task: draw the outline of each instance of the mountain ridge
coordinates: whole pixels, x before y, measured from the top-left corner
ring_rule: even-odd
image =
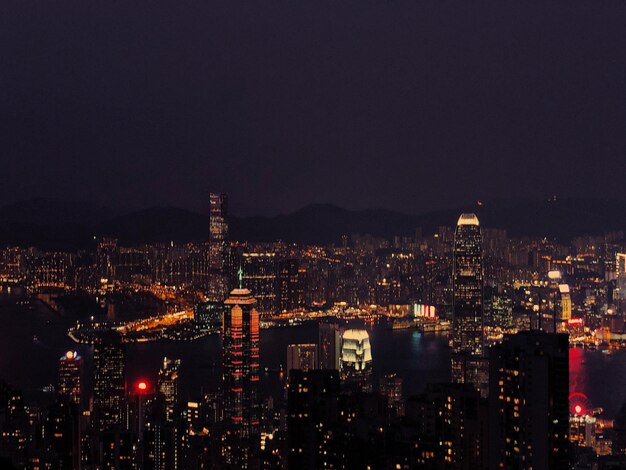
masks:
[[[416,228],[421,227],[426,236],[440,226],[454,226],[461,212],[476,212],[483,227],[506,229],[511,236],[550,237],[565,242],[576,236],[603,233],[616,230],[626,230],[626,201],[570,198],[566,199],[475,205],[418,214],[410,214],[384,209],[349,210],[334,204],[324,203],[309,204],[291,213],[271,216],[229,217],[230,239],[264,242],[281,239],[287,242],[315,244],[338,243],[344,234],[360,233],[389,238],[396,235],[414,236]],[[208,235],[208,215],[176,207],[158,206],[122,213],[96,204],[41,198],[0,206],[0,244],[65,249],[90,246],[95,236],[119,237],[120,243],[133,245],[158,242],[184,242],[205,240]]]

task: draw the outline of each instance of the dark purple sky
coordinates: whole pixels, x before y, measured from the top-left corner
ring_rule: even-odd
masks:
[[[347,0],[145,1],[77,1],[7,0],[0,3],[0,203],[40,196],[85,200],[126,208],[167,205],[204,209],[208,190],[229,191],[236,210],[269,213],[292,210],[311,202],[331,202],[351,208],[384,207],[413,212],[455,206],[479,199],[535,199],[549,195],[623,197],[626,174],[626,4],[621,0],[516,1],[496,0]]]

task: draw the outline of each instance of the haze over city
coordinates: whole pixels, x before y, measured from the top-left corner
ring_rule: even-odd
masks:
[[[498,470],[502,469],[603,470],[626,468],[626,173],[626,3],[619,1],[404,0],[123,2],[8,0],[0,5],[0,455],[1,470],[242,470],[393,469]]]
[[[0,201],[12,202],[38,197],[84,200],[124,210],[166,205],[206,211],[204,188],[228,192],[236,215],[268,215],[290,212],[311,203],[333,203],[350,209],[387,208],[412,214],[465,206],[477,200],[537,200],[551,196],[624,198],[619,182],[625,178],[626,129],[624,43],[624,3],[616,1],[522,2],[485,1],[465,3],[455,1],[189,2],[183,6],[160,0],[152,3],[4,1],[0,21],[2,72]]]

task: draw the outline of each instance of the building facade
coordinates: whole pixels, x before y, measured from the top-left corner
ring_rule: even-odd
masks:
[[[222,331],[223,365],[224,411],[226,423],[226,432],[223,440],[224,444],[222,453],[225,465],[232,467],[253,468],[257,465],[260,442],[260,406],[258,392],[260,367],[259,362],[259,314],[256,308],[256,301],[251,292],[241,286],[231,292],[225,303]]]
[[[475,214],[464,214],[459,217],[454,236],[453,267],[452,275],[453,289],[452,380],[457,383],[471,383],[479,389],[485,396],[487,388],[487,370],[486,363],[483,357],[484,349],[484,333],[483,284],[484,278],[482,236],[478,218]]]

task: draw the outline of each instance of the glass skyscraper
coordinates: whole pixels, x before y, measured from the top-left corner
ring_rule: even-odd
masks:
[[[225,270],[226,260],[226,242],[228,234],[227,214],[228,202],[227,194],[221,193],[211,193],[209,197],[210,206],[209,223],[208,260],[208,274],[207,297],[209,301],[222,302],[226,298],[227,292],[227,278]]]
[[[472,383],[485,395],[487,387],[487,367],[483,357],[484,349],[483,326],[483,281],[484,277],[482,235],[478,217],[472,213],[463,213],[458,220],[454,237],[453,270],[452,276],[453,284],[453,299],[452,378],[454,382],[463,383]]]

